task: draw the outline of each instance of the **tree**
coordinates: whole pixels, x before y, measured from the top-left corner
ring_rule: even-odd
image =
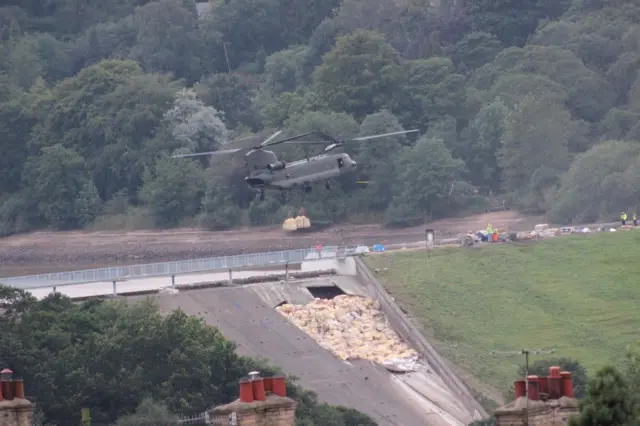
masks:
[[[107,4],[69,0],[51,3],[9,1],[0,12],[0,235],[53,225],[35,204],[43,205],[28,184],[29,167],[46,147],[58,145],[76,152],[84,162],[87,181],[82,183],[74,227],[87,226],[99,214],[101,225],[120,226],[108,216],[130,217],[157,211],[148,192],[158,158],[177,152],[214,151],[229,139],[288,127],[286,132],[320,130],[337,137],[354,136],[368,117],[387,111],[403,129],[417,128],[429,139],[441,139],[451,156],[465,162],[447,195],[429,207],[429,215],[483,211],[494,201],[528,212],[543,213],[559,218],[606,216],[621,206],[635,207],[639,194],[635,183],[640,173],[630,164],[606,174],[597,166],[597,192],[578,184],[590,196],[571,194],[567,186],[580,155],[606,141],[640,141],[640,27],[640,7],[633,0],[525,0],[521,2],[485,0],[408,0],[401,4],[393,0],[216,0],[198,6],[189,0],[113,0]],[[324,221],[377,220],[383,210],[389,216],[423,218],[412,203],[398,204],[399,194],[393,194],[395,169],[404,149],[367,157],[365,146],[345,148],[358,159],[357,175],[341,178],[331,191],[314,191],[305,201],[311,215]],[[221,159],[198,157],[201,181],[197,207],[174,213],[165,226],[177,226],[197,216],[197,222],[214,227],[280,221],[289,209],[299,209],[300,196],[281,206],[252,203],[254,193],[244,183],[243,156]],[[288,143],[274,149],[288,160],[318,153]],[[406,145],[398,139],[371,144],[377,147]],[[356,185],[355,180],[369,180],[369,186]],[[379,128],[396,124],[381,119]]]
[[[74,228],[81,224],[83,219],[87,219],[86,209],[91,210],[97,201],[94,197],[86,198],[93,195],[85,192],[85,196],[80,196],[84,189],[90,188],[84,161],[78,153],[59,144],[43,148],[41,154],[37,157],[32,157],[25,166],[25,184],[31,188],[28,194],[33,205],[35,205],[39,214],[57,229],[65,229]]]
[[[176,417],[168,411],[166,407],[156,403],[149,398],[144,398],[136,410],[135,413],[121,417],[116,421],[116,426],[178,426],[181,424]]]
[[[265,65],[265,79],[266,89],[275,94],[286,92],[295,92],[297,88],[303,85],[306,79],[305,66],[307,51],[307,46],[292,46],[289,49],[277,52],[267,57]]]
[[[399,135],[378,140],[364,141],[361,146],[355,145],[352,149],[358,164],[358,180],[368,181],[366,188],[359,190],[356,195],[357,199],[356,204],[366,205],[368,210],[379,211],[384,211],[393,197],[393,190],[394,174],[398,171],[396,167],[399,152],[408,144],[406,135]],[[387,110],[383,110],[377,113],[366,116],[360,126],[360,136],[395,132],[404,130],[396,117]]]
[[[86,160],[87,169],[91,171],[93,180],[103,200],[107,200],[124,188],[135,195],[140,185],[144,166],[154,159],[142,154],[146,143],[154,138],[163,121],[163,116],[173,101],[177,87],[169,76],[156,74],[144,74],[139,65],[132,61],[107,60],[88,67],[72,78],[60,82],[52,91],[35,97],[36,116],[39,120],[31,141],[36,148],[59,144],[74,150]]]
[[[57,425],[74,424],[81,407],[90,407],[93,422],[122,426],[171,425],[178,424],[172,414],[187,415],[198,414],[213,406],[234,400],[238,394],[238,381],[249,371],[256,369],[266,374],[281,373],[277,368],[236,354],[236,345],[225,339],[216,328],[206,325],[201,319],[189,316],[179,310],[163,314],[151,298],[134,303],[93,300],[77,304],[58,292],[38,301],[23,291],[9,287],[0,287],[1,302],[17,302],[12,310],[3,310],[0,316],[4,343],[0,348],[0,360],[25,380],[41,411],[42,424]],[[288,395],[299,402],[296,418],[303,424],[334,426],[376,425],[368,416],[346,409],[319,404],[315,395],[298,387],[293,380],[288,380]],[[335,423],[325,423],[322,419],[333,419]]]
[[[0,158],[0,192],[7,194],[19,190],[24,163],[29,153],[26,147],[31,129],[37,122],[29,110],[27,95],[10,83],[9,79],[0,76],[0,120],[0,150],[2,154]]]
[[[172,108],[165,112],[164,118],[167,122],[172,137],[178,147],[183,148],[190,152],[203,152],[217,150],[221,144],[226,143],[227,129],[221,118],[221,113],[211,106],[207,106],[197,98],[196,92],[192,89],[181,89],[176,95]]]
[[[224,114],[220,117],[228,129],[234,129],[241,126],[247,127],[253,131],[257,131],[261,123],[257,110],[252,101],[255,94],[255,88],[250,79],[246,76],[234,73],[220,73],[209,75],[198,84],[195,88],[198,98],[202,100],[205,105],[213,107],[220,111]]]
[[[539,20],[546,18],[557,18],[571,5],[570,0],[555,1],[539,0],[527,0],[523,2],[499,2],[491,0],[483,0],[477,1],[465,0],[464,6],[472,21],[472,28],[476,31],[483,31],[497,36],[507,46],[516,45],[520,46],[524,44],[528,36],[534,32]]]
[[[471,124],[469,145],[461,155],[466,160],[470,181],[476,185],[483,186],[494,193],[500,190],[501,171],[498,164],[497,154],[500,148],[505,129],[505,121],[508,111],[504,104],[500,100],[487,105],[480,110]]]
[[[452,185],[462,170],[463,162],[452,157],[450,152],[441,140],[421,137],[413,148],[404,152],[399,162],[398,168],[399,172],[396,178],[395,190],[396,196],[394,200],[396,204],[402,206],[414,215],[421,215],[427,217],[434,212],[437,203],[448,198]]]
[[[194,3],[179,0],[156,0],[137,8],[133,16],[134,25],[137,30],[136,42],[131,51],[131,55],[149,72],[173,73],[177,78],[183,78],[192,83],[198,80],[202,72],[200,62],[195,55],[200,49],[199,41],[196,37],[196,13]]]
[[[458,118],[465,118],[466,110],[466,91],[464,85],[464,77],[456,73],[453,62],[449,58],[441,57],[435,57],[423,60],[406,61],[404,65],[404,72],[406,77],[394,97],[395,102],[394,107],[405,126],[410,127],[417,127],[424,131],[428,128],[431,123],[447,116]]]
[[[614,141],[608,141],[597,145],[575,159],[567,173],[562,176],[560,187],[551,194],[549,215],[552,219],[569,222],[582,223],[596,220],[601,217],[608,217],[613,214],[618,215],[620,210],[636,205],[640,189],[638,183],[634,180],[637,173],[635,168],[640,164],[640,147],[637,143]]]
[[[229,193],[225,186],[213,180],[207,180],[207,183],[204,196],[202,199],[202,212],[201,222],[207,228],[213,230],[222,230],[231,228],[237,225],[241,220],[240,215],[241,213],[239,207],[233,202],[233,198]]]
[[[575,124],[567,111],[555,102],[531,96],[527,96],[509,112],[505,120],[505,127],[499,154],[499,164],[503,171],[504,189],[520,198],[517,203],[522,207],[539,211],[544,208],[543,204],[547,191],[558,183],[558,177],[569,168],[570,160],[568,148],[569,139],[575,131]]]
[[[194,216],[199,211],[204,181],[202,172],[197,163],[188,159],[174,159],[163,155],[156,162],[154,168],[146,173],[144,185],[141,189],[141,199],[147,203],[152,209],[158,226],[176,226],[182,218]]]
[[[71,76],[71,62],[65,44],[55,39],[52,35],[44,33],[30,35],[19,38],[12,43],[8,59],[9,67],[8,73],[16,84],[23,89],[29,89],[35,82],[38,77],[43,77],[47,82],[56,81]]]
[[[335,47],[324,57],[323,63],[316,68],[313,77],[315,89],[328,103],[330,107],[336,111],[343,111],[360,118],[388,105],[393,96],[393,92],[397,85],[400,60],[397,52],[387,43],[382,35],[371,31],[357,30],[351,34],[337,38]]]
[[[459,71],[470,72],[493,60],[498,53],[502,50],[502,45],[498,39],[492,34],[481,32],[476,32],[465,35],[462,39],[449,49],[450,50],[451,58]]]
[[[570,426],[606,425],[617,426],[633,426],[638,424],[633,409],[632,397],[629,391],[627,382],[617,369],[609,366],[600,369],[589,383],[586,396],[580,403],[580,413],[577,419],[573,418],[569,421]]]

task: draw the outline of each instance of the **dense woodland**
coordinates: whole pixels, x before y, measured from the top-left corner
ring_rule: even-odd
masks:
[[[244,183],[243,155],[202,160],[170,158],[170,153],[214,150],[233,139],[283,128],[288,134],[319,129],[337,137],[418,127],[420,136],[390,138],[348,148],[361,166],[357,174],[328,191],[318,186],[303,202],[313,222],[384,220],[388,225],[405,226],[435,217],[507,207],[549,215],[553,221],[584,222],[634,209],[640,197],[640,3],[633,0],[477,0],[443,1],[436,7],[428,0],[214,0],[200,12],[192,0],[115,0],[107,2],[71,0],[17,2],[6,0],[0,8],[0,230],[3,235],[38,228],[203,226],[214,229],[281,222],[302,204],[296,196],[284,203],[275,196],[260,202]],[[287,161],[315,153],[290,145],[280,151]],[[370,181],[364,188],[356,179]]]
[[[230,402],[239,396],[238,381],[256,368],[265,375],[280,371],[262,361],[240,357],[235,353],[236,345],[225,339],[216,328],[210,327],[199,318],[191,317],[178,310],[163,316],[154,303],[148,300],[136,304],[98,300],[78,304],[58,293],[38,302],[29,293],[0,285],[0,325],[3,343],[0,347],[1,368],[9,367],[25,381],[26,396],[38,405],[34,425],[39,426],[57,426],[80,425],[80,408],[90,408],[93,425],[140,426],[179,426],[176,416],[199,414],[216,405]],[[372,419],[354,410],[317,403],[315,394],[302,389],[289,379],[288,394],[299,402],[296,426],[376,426]]]

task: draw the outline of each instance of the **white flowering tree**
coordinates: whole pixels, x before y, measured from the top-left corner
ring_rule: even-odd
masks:
[[[168,122],[171,134],[181,148],[189,152],[213,151],[226,141],[228,131],[222,119],[223,113],[197,99],[196,92],[192,89],[182,89],[176,93],[173,107],[166,112],[164,117]]]

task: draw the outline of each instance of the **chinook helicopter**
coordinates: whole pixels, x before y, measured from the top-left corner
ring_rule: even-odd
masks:
[[[273,140],[281,134],[282,130],[276,132],[257,146],[197,153],[183,154],[174,154],[173,158],[178,158],[202,156],[226,155],[247,151],[245,155],[245,166],[248,171],[244,181],[251,187],[260,192],[260,199],[264,200],[266,188],[284,192],[298,188],[307,193],[312,190],[311,184],[323,181],[327,189],[331,188],[328,181],[346,174],[355,172],[357,164],[342,148],[345,144],[410,133],[419,131],[415,129],[341,140],[337,140],[321,132],[310,132],[279,140]],[[280,144],[320,144],[327,145],[322,154],[312,157],[287,163],[273,152],[264,148]],[[310,141],[301,139],[313,135],[320,137],[322,141]]]

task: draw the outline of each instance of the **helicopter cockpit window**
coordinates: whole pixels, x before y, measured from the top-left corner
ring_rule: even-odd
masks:
[[[344,162],[342,158],[338,158],[337,161],[339,169],[340,167],[341,169],[344,165]]]

